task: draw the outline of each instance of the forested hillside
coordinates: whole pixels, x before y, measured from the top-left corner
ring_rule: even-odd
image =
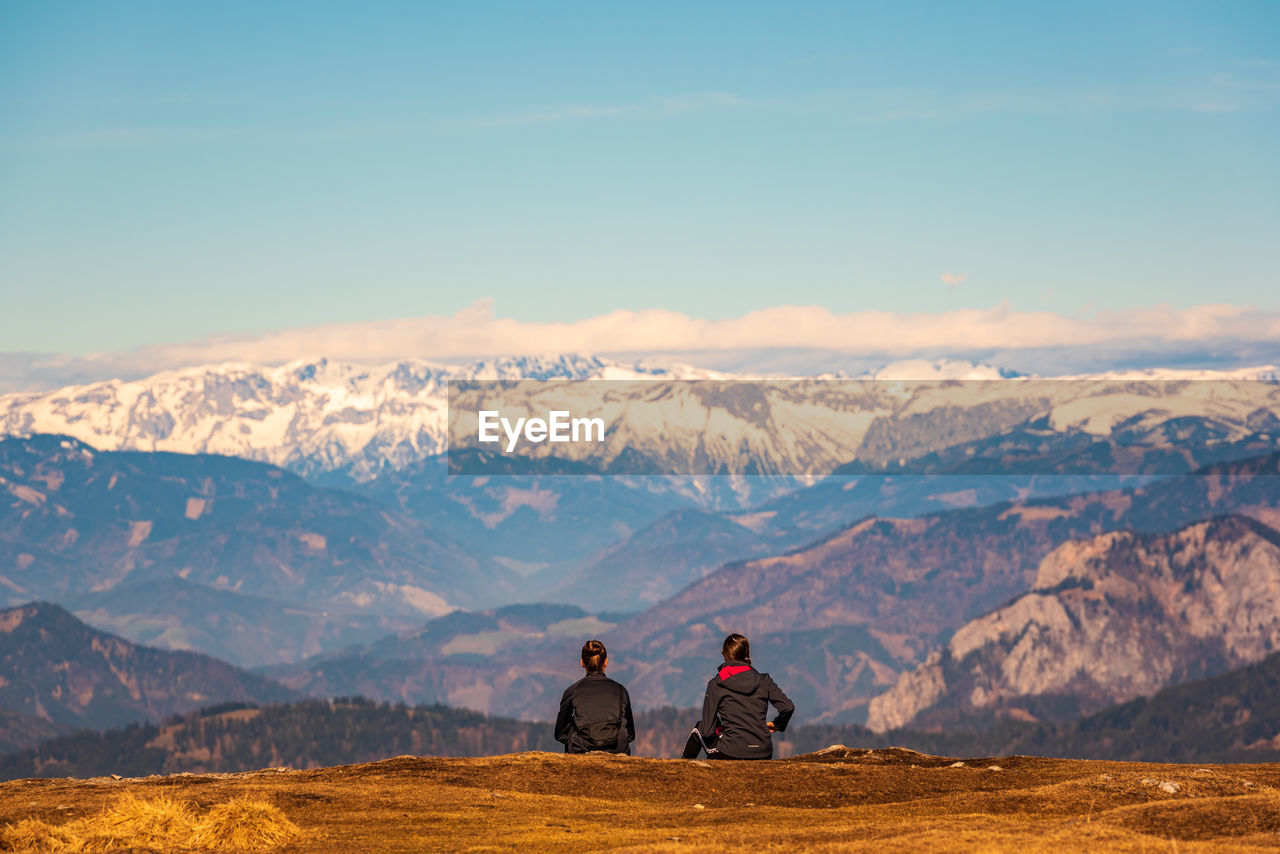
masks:
[[[861,747],[903,746],[929,753],[952,756],[993,756],[1015,754],[1124,761],[1237,763],[1280,761],[1280,652],[1255,663],[1217,676],[1165,688],[1154,695],[1114,706],[1076,721],[1058,724],[1005,721],[986,731],[959,728],[929,731],[901,729],[879,734],[861,726],[806,726],[787,734],[785,751],[790,755],[816,750],[834,744]]]
[[[408,706],[379,703],[361,698],[342,698],[257,707],[246,704],[225,704],[171,719],[160,725],[138,724],[107,732],[82,731],[0,759],[0,778],[121,775],[131,776],[188,771],[238,771],[272,767],[308,768],[371,761],[402,754],[446,756],[482,755],[559,747],[552,737],[550,725],[490,717],[475,712],[441,706]]]
[[[39,746],[0,758],[0,779],[67,776],[142,776],[156,773],[242,771],[274,767],[308,768],[366,762],[404,754],[427,756],[478,756],[536,750],[559,751],[550,723],[513,720],[452,707],[379,703],[363,698],[341,698],[256,707],[248,704],[224,704],[170,719],[161,725],[134,725],[106,732],[85,731],[49,740]],[[1197,762],[1280,762],[1280,653],[1260,662],[1216,677],[1168,688],[1151,697],[1119,705],[1075,722],[1056,725],[1004,721],[992,730],[899,730],[878,734],[862,726],[801,725],[776,738],[776,751],[779,758],[819,750],[835,744],[866,748],[898,746],[943,756],[986,757],[1016,754],[1132,761]],[[638,714],[636,756],[677,757],[697,713],[693,710],[667,707]]]

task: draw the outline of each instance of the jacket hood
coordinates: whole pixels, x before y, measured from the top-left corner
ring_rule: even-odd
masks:
[[[727,689],[739,694],[750,694],[754,692],[760,683],[761,675],[749,665],[741,662],[725,662],[719,669],[718,676],[720,683]]]

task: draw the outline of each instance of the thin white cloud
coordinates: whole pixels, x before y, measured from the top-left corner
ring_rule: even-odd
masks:
[[[667,119],[696,114],[769,105],[767,101],[753,101],[730,93],[710,92],[676,96],[660,97],[637,102],[614,104],[570,104],[439,119],[433,122],[434,127],[446,130],[481,130],[525,127],[605,119],[638,121]]]
[[[861,123],[951,120],[989,114],[1045,114],[1058,115],[1147,111],[1174,112],[1231,112],[1268,105],[1273,86],[1253,82],[1249,85],[1219,74],[1193,86],[1146,86],[1100,89],[1020,89],[947,91],[905,88],[876,88],[846,89],[773,97],[755,97],[726,92],[709,92],[660,97],[631,102],[551,105],[543,107],[433,119],[431,126],[437,129],[451,131],[477,131],[606,120],[655,121],[716,112],[749,110],[797,116],[834,116]]]
[[[666,310],[618,311],[570,322],[527,322],[495,315],[491,300],[482,300],[455,314],[286,329],[253,337],[223,336],[177,345],[150,347],[127,353],[102,354],[75,361],[81,370],[93,365],[128,376],[176,366],[234,361],[270,364],[286,362],[305,355],[322,355],[341,360],[374,362],[406,358],[452,359],[504,354],[564,352],[649,353],[799,348],[832,350],[852,355],[881,354],[900,357],[922,352],[1036,349],[1131,345],[1139,343],[1186,344],[1216,340],[1273,341],[1280,338],[1280,313],[1225,305],[1208,305],[1179,309],[1165,304],[1075,317],[1046,311],[1018,311],[1006,303],[987,309],[966,309],[937,313],[858,312],[839,314],[817,306],[779,306],[750,312],[739,317],[711,320]]]
[[[280,364],[304,357],[327,357],[343,361],[375,363],[411,358],[451,361],[490,356],[578,352],[694,363],[707,367],[782,365],[778,370],[809,371],[793,366],[800,353],[823,353],[821,370],[847,370],[895,359],[943,356],[994,360],[1013,369],[1055,373],[1169,365],[1198,367],[1274,363],[1280,356],[1280,312],[1227,305],[1206,305],[1180,309],[1162,305],[1076,315],[1016,310],[1007,303],[990,308],[928,313],[865,311],[840,314],[818,306],[778,306],[714,321],[666,310],[618,311],[570,322],[527,322],[495,315],[491,300],[482,300],[455,314],[286,329],[256,336],[219,336],[187,343],[81,357],[46,354],[0,353],[0,393],[37,390],[110,378],[137,378],[165,369],[226,362]]]

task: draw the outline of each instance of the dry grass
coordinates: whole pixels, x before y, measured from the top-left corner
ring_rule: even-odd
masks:
[[[213,806],[197,824],[191,837],[193,847],[239,851],[263,851],[278,847],[296,838],[300,832],[299,828],[276,807],[266,802],[245,797],[239,797],[227,802]]]
[[[19,851],[69,851],[84,850],[76,846],[76,837],[63,827],[54,826],[38,819],[24,819],[0,829],[0,847],[6,850]]]
[[[214,806],[201,816],[188,803],[163,795],[143,799],[128,793],[100,812],[59,825],[28,818],[0,828],[0,850],[40,852],[102,852],[135,849],[169,850],[187,848],[220,851],[258,852],[276,848],[298,836],[300,830],[275,807],[262,801],[240,798]]]
[[[75,848],[68,831],[112,810],[127,815],[121,796],[188,806],[192,830],[178,843],[131,841],[143,850],[260,850],[278,844],[278,854],[299,852],[544,851],[716,852],[733,851],[938,851],[1067,854],[1074,852],[1272,852],[1280,850],[1280,765],[1186,766],[1008,757],[956,761],[902,750],[836,751],[770,763],[704,763],[597,755],[575,757],[537,752],[467,759],[400,757],[376,763],[303,771],[226,775],[180,775],[129,780],[47,780],[0,783],[0,819],[11,847],[40,851],[111,850]],[[158,834],[167,826],[158,818],[130,826]],[[181,827],[180,808],[169,811],[172,830]]]

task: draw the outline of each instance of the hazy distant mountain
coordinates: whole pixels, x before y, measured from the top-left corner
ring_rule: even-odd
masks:
[[[1229,510],[1263,520],[1280,520],[1280,455],[1221,467],[1217,473],[1173,478],[1138,488],[1047,498],[952,511],[914,519],[867,519],[786,554],[725,565],[672,597],[613,627],[584,624],[555,638],[544,627],[504,629],[458,614],[428,623],[429,645],[400,638],[344,653],[271,672],[300,690],[322,694],[360,693],[409,702],[448,702],[504,714],[543,717],[576,667],[577,643],[594,634],[609,646],[614,672],[629,685],[638,706],[695,705],[718,659],[718,641],[731,630],[751,636],[758,666],[773,672],[803,709],[804,720],[863,721],[870,700],[892,687],[902,672],[918,665],[963,625],[1031,589],[1041,560],[1063,542],[1127,528],[1165,531]],[[603,576],[598,585],[617,583]]]
[[[717,382],[679,385],[657,376],[640,391],[611,385],[608,398],[641,425],[669,411],[649,406],[649,397],[677,410],[673,428],[654,436],[622,419],[611,440],[625,446],[625,459],[640,467],[738,470],[804,469],[850,458],[835,469],[851,476],[795,490],[799,480],[754,476],[693,478],[616,475],[603,479],[529,475],[445,478],[430,461],[391,471],[356,487],[420,518],[446,516],[454,534],[527,575],[526,598],[554,598],[596,609],[635,609],[674,594],[721,564],[796,548],[865,515],[907,516],[999,501],[1117,486],[1120,473],[1186,473],[1213,462],[1261,455],[1280,448],[1280,386],[1270,382],[1271,369],[1223,374],[1208,372],[1143,372],[1064,380],[957,381],[1002,376],[995,368],[946,362],[892,365],[865,382],[778,384],[776,394],[753,394],[751,385]],[[542,462],[588,471],[617,464],[607,451],[578,460],[491,456],[510,470]],[[598,405],[599,389],[588,383],[558,384],[553,394],[578,394],[583,407]],[[720,447],[702,432],[707,423],[719,424],[740,440]],[[883,473],[946,475],[935,479],[868,477]],[[855,409],[865,414],[859,429],[848,433]],[[545,389],[528,390],[530,407]],[[925,383],[901,378],[931,376]]]
[[[1061,545],[1041,561],[1032,591],[959,629],[946,646],[870,703],[868,726],[881,730],[916,724],[945,723],[951,715],[982,711],[1031,719],[1075,717],[1182,682],[1219,673],[1258,660],[1280,649],[1280,533],[1252,519],[1228,515],[1161,535],[1116,532]]]
[[[65,436],[0,439],[0,605],[42,598],[64,603],[93,624],[134,640],[175,649],[196,649],[246,666],[290,661],[377,637],[457,607],[482,607],[547,593],[565,569],[601,550],[682,501],[677,492],[608,478],[443,478],[390,478],[376,480],[382,503],[344,491],[317,488],[297,476],[263,464],[209,455],[94,451]]]
[[[139,646],[89,627],[62,608],[45,602],[0,611],[0,708],[59,724],[101,728],[144,719],[155,719],[222,701],[276,702],[292,698],[292,692],[278,684],[204,655]]]
[[[317,488],[291,473],[263,464],[220,456],[96,451],[63,436],[0,440],[0,584],[9,603],[40,598],[54,600],[109,590],[115,586],[177,577],[212,588],[306,605],[310,609],[390,615],[437,615],[460,605],[484,605],[502,601],[514,591],[515,574],[454,541],[446,532],[406,518],[369,499],[336,490]]]
[[[786,547],[786,541],[770,541],[729,514],[714,513],[696,508],[682,508],[671,512],[584,562],[560,580],[554,589],[554,598],[596,609],[636,609],[650,606],[675,594],[713,569],[729,561],[773,548],[779,550]],[[801,539],[809,539],[804,531],[792,531]]]
[[[579,657],[583,639],[605,635],[616,623],[567,605],[534,604],[509,606],[486,612],[456,612],[431,621],[418,629],[360,646],[324,655],[293,665],[265,668],[260,671],[305,694],[316,696],[360,695],[406,703],[439,702],[504,715],[553,719],[560,691],[581,676]]]
[[[1138,477],[1050,475],[832,475],[811,486],[792,490],[744,511],[715,513],[695,508],[683,508],[672,511],[585,561],[559,582],[552,597],[594,609],[633,609],[661,602],[726,563],[778,554],[799,548],[869,516],[908,518],[962,508],[984,507],[1006,501],[1120,488],[1144,480]]]
[[[325,611],[287,602],[217,589],[172,577],[119,585],[103,592],[67,596],[61,603],[84,622],[137,643],[164,648],[202,652],[243,668],[294,661],[318,654],[376,640],[396,631],[408,630],[416,623],[411,618]]]
[[[376,480],[350,488],[444,531],[480,554],[488,555],[530,582],[525,588],[532,599],[550,589],[559,575],[595,553],[613,545],[664,514],[700,497],[687,496],[670,484],[648,484],[641,479],[594,476],[564,477],[539,475],[474,477],[449,476],[441,459],[433,458],[385,473]]]

